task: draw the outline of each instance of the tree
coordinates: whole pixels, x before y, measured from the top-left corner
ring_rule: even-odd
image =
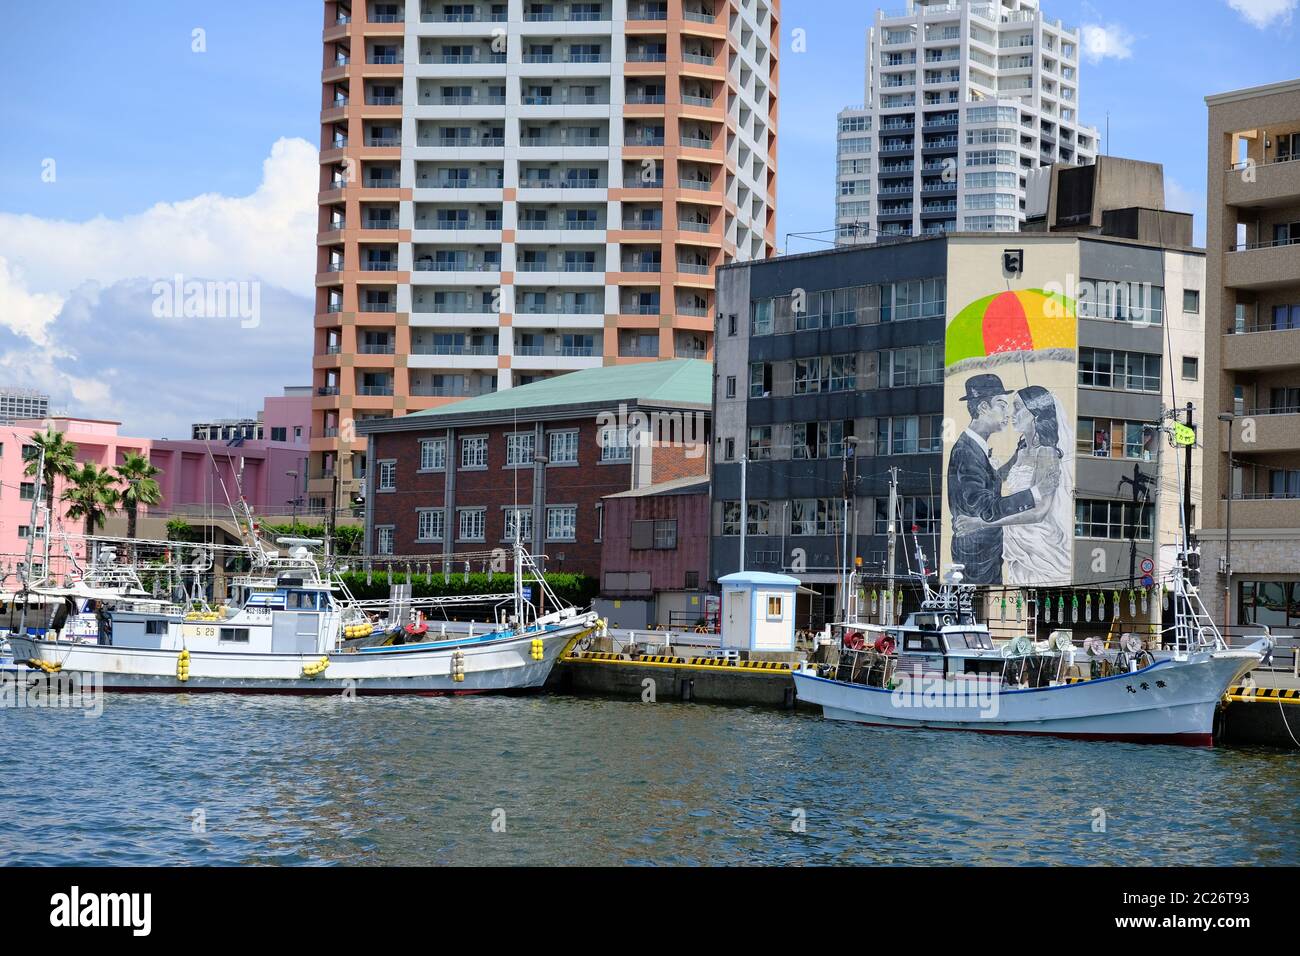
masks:
[[[68,440],[64,434],[49,427],[45,432],[33,434],[30,439],[31,445],[36,451],[31,456],[25,468],[25,475],[36,476],[37,467],[41,464],[40,450],[44,449],[44,465],[41,477],[47,511],[52,515],[55,496],[55,478],[66,478],[77,469],[76,455],[77,446]]]
[[[153,466],[145,456],[136,452],[129,452],[115,469],[116,477],[126,486],[120,493],[121,504],[127,518],[127,537],[132,539],[136,538],[139,505],[152,506],[160,503],[162,499],[162,490],[155,478],[162,473],[161,469]]]
[[[67,512],[69,519],[83,519],[86,537],[93,536],[97,527],[118,504],[119,494],[115,486],[117,478],[107,469],[102,469],[92,463],[86,463],[82,467],[71,472],[67,479],[72,486],[65,491],[62,499],[69,504]]]

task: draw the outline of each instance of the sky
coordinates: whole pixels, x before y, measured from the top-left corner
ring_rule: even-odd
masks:
[[[62,0],[57,4],[1,0],[0,71],[6,93],[0,100],[0,383],[44,388],[63,412],[122,420],[124,433],[146,437],[187,437],[191,421],[251,414],[283,386],[310,382],[322,5],[318,0],[227,0],[223,5],[182,0],[119,0],[105,17],[103,0]],[[1296,41],[1300,0],[1042,0],[1047,15],[1084,29],[1080,101],[1081,119],[1103,131],[1110,119],[1110,154],[1164,163],[1168,206],[1196,214],[1198,239],[1204,239],[1206,95],[1295,78],[1300,72]],[[778,162],[778,249],[802,253],[822,244],[786,234],[828,231],[834,222],[835,116],[840,109],[863,102],[865,38],[879,0],[784,0]],[[169,313],[198,283],[232,283],[243,304],[203,318]],[[904,0],[890,0],[884,9],[901,12]]]

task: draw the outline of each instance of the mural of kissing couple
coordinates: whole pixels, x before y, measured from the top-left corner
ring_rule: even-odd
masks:
[[[1073,301],[1038,288],[982,295],[957,314],[948,327],[945,366],[945,414],[958,430],[955,440],[946,446],[944,551],[947,565],[962,565],[965,579],[970,584],[1033,587],[1069,584],[1073,578],[1077,325]]]
[[[1074,441],[1060,401],[1045,387],[1032,384],[1012,393],[997,375],[981,374],[966,379],[964,401],[971,423],[954,443],[947,471],[948,505],[952,529],[952,562],[964,565],[967,581],[986,584],[1032,585],[1052,579],[1069,580],[1071,569],[1072,476],[1066,460],[1066,449],[1074,449]],[[998,462],[989,440],[1010,428],[1017,435],[1016,449],[1005,462]]]

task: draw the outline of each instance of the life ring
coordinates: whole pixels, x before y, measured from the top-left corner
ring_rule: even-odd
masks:
[[[422,636],[428,632],[428,626],[425,621],[421,620],[407,624],[404,629],[407,634],[413,636]]]

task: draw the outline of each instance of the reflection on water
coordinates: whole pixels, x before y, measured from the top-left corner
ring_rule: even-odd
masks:
[[[1138,746],[862,728],[778,711],[544,696],[340,701],[200,695],[110,697],[102,719],[55,711],[0,710],[0,864],[870,864],[1300,864],[1300,838],[1292,817],[1300,792],[1300,758],[1293,754]],[[1094,832],[1095,807],[1105,812],[1106,833]],[[806,833],[792,826],[803,814]]]

